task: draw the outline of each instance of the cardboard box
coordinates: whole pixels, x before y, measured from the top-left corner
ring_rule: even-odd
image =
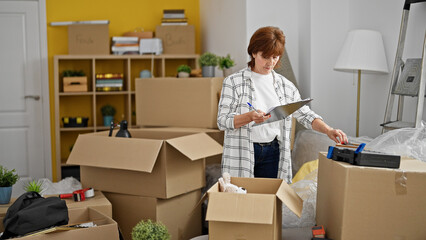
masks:
[[[104,191],[161,198],[169,198],[201,188],[205,185],[205,157],[221,154],[223,147],[205,133],[181,132],[171,132],[150,130],[128,129],[133,138],[124,138],[108,137],[108,131],[79,135],[68,159],[67,163],[81,165],[80,169],[81,181],[84,187],[92,187],[99,190]]]
[[[186,26],[156,26],[156,30],[155,33],[156,37],[162,39],[163,49],[163,54],[195,54],[195,29],[193,25],[188,25]]]
[[[110,53],[109,24],[74,24],[68,26],[68,54],[72,55],[77,54],[87,55],[88,54],[105,54],[109,55]]]
[[[74,209],[69,209],[68,213],[69,215],[69,224],[77,224],[89,222],[93,222],[97,225],[96,227],[84,228],[74,230],[64,231],[57,231],[49,233],[35,235],[18,238],[15,239],[30,240],[64,240],[87,239],[119,240],[118,228],[117,224],[114,220],[98,211],[94,209],[90,208],[76,208]],[[4,215],[0,215],[0,221],[3,222]],[[3,226],[0,227],[0,232],[3,232]]]
[[[112,218],[112,206],[111,204],[101,191],[95,191],[95,196],[91,198],[87,198],[85,201],[77,202],[70,198],[71,199],[64,199],[67,205],[68,209],[80,208],[84,208],[91,207],[91,208],[96,210],[109,217]],[[6,214],[7,211],[9,207],[13,204],[16,199],[17,198],[13,198],[9,204],[1,205],[0,206],[0,214]],[[55,196],[57,197],[59,195],[45,195],[47,196],[42,196],[45,197]]]
[[[63,91],[66,92],[86,92],[88,91],[87,78],[86,76],[82,77],[63,77]]]
[[[201,234],[201,208],[199,207],[194,210],[194,207],[200,199],[201,195],[200,190],[197,190],[168,199],[159,199],[148,197],[130,195],[104,192],[105,194],[111,202],[113,206],[113,217],[117,222],[123,234],[124,239],[131,240],[131,231],[136,224],[142,220],[150,219],[154,221],[159,221],[165,225],[171,235],[171,240],[186,240]]]
[[[209,240],[233,240],[237,239],[252,240],[277,240],[282,238],[282,203],[289,207],[290,210],[300,217],[302,212],[303,201],[287,183],[281,179],[251,178],[240,178],[232,177],[230,182],[247,190],[247,194],[227,193],[219,192],[219,184],[217,183],[206,192],[209,199],[207,208],[206,219],[209,223]]]
[[[356,166],[327,159],[325,153],[320,153],[319,158],[318,183],[316,218],[317,225],[324,225],[328,237],[335,240],[368,239],[426,239],[426,229],[423,224],[426,214],[426,192],[424,188],[426,184],[426,163],[411,159],[402,159],[400,169],[394,169]]]
[[[223,78],[136,78],[136,117],[138,126],[160,126],[177,127],[200,128],[212,128],[217,129],[217,116],[219,99],[222,86]]]
[[[224,140],[224,131],[218,130],[218,129],[196,128],[188,128],[170,127],[166,127],[158,128],[154,127],[152,128],[140,128],[140,130],[147,130],[164,131],[189,132],[198,133],[202,132],[205,133],[212,138],[222,146],[223,146]],[[205,158],[206,164],[206,165],[213,164],[221,164],[222,154],[221,154]]]

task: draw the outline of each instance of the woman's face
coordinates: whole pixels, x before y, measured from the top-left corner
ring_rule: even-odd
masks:
[[[266,75],[267,74],[271,73],[271,71],[272,71],[279,60],[279,56],[272,56],[269,58],[265,58],[262,56],[262,52],[258,52],[255,54],[253,54],[253,58],[255,59],[255,65],[253,71],[257,73]]]

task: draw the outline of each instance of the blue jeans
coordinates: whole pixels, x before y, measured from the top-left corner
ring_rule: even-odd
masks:
[[[254,143],[254,155],[255,159],[254,174],[255,177],[264,178],[277,178],[280,152],[279,151],[279,144],[277,138],[275,140],[269,143]]]

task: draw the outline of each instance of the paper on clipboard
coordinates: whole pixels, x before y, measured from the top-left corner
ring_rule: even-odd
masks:
[[[261,125],[267,123],[269,123],[277,121],[284,119],[300,108],[312,101],[314,99],[309,98],[303,100],[283,105],[274,107],[268,110],[266,114],[271,114],[271,117],[267,120],[261,123],[256,123],[252,125],[254,126]]]

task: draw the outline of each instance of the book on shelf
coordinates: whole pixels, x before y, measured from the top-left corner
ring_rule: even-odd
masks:
[[[185,18],[185,10],[183,9],[164,9],[163,12],[163,18]]]
[[[139,51],[113,51],[112,54],[115,55],[140,55]]]
[[[96,83],[96,88],[101,87],[121,87],[124,85],[121,83]]]
[[[138,37],[128,36],[113,36],[112,39],[113,43],[137,43],[139,42],[139,38]]]
[[[164,26],[172,26],[177,25],[175,26],[183,25],[181,26],[188,25],[188,23],[186,22],[162,22],[161,25]]]
[[[122,73],[97,73],[95,77],[97,79],[122,79],[124,76],[124,74]]]
[[[162,22],[187,22],[188,19],[186,18],[162,18]]]
[[[123,83],[123,79],[96,79],[96,84],[101,83]]]
[[[112,46],[111,49],[113,52],[128,51],[139,51],[139,46]]]
[[[114,43],[113,46],[118,47],[129,46],[133,47],[135,46],[139,46],[139,43]]]

